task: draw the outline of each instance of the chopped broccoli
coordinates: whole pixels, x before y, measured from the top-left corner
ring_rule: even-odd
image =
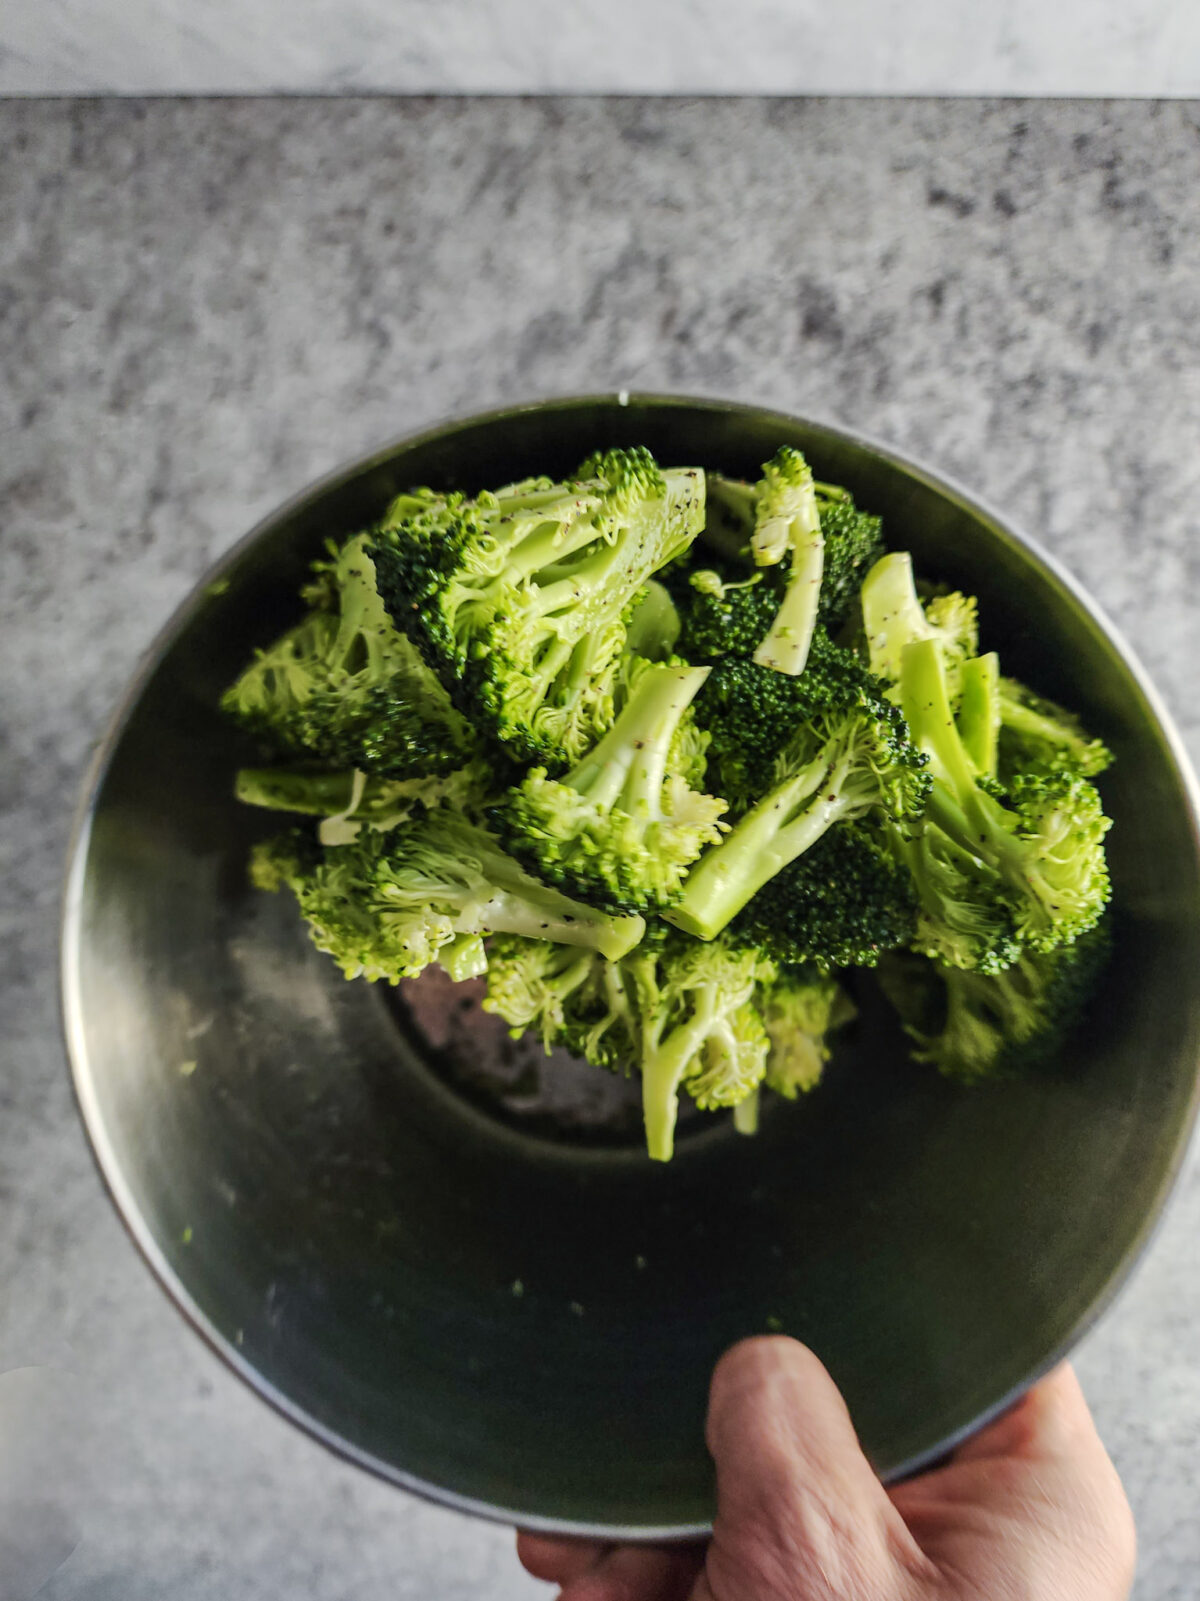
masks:
[[[720,844],[709,849],[688,875],[680,900],[665,914],[671,922],[702,939],[711,939],[779,872],[813,846],[831,827],[863,817],[914,819],[921,816],[930,787],[926,760],[912,742],[900,712],[884,697],[881,685],[848,653],[829,645],[793,685],[793,726],[776,764],[772,783]],[[713,728],[712,751],[723,779],[726,759],[737,753],[743,733],[727,724]],[[779,724],[777,702],[764,700],[760,725]],[[727,667],[755,665],[730,662]]]
[[[503,1018],[516,1038],[531,1029],[537,1031],[548,1054],[566,1029],[566,1005],[573,993],[596,976],[598,968],[610,965],[592,951],[514,935],[497,935],[490,941],[487,962],[487,992],[482,1009]]]
[[[817,616],[818,623],[833,633],[840,629],[857,606],[859,592],[865,575],[883,554],[882,524],[880,518],[858,509],[848,492],[817,483],[816,488],[824,547],[824,561]]]
[[[998,687],[1000,776],[1007,783],[1016,773],[1049,768],[1068,768],[1084,778],[1094,777],[1111,765],[1112,755],[1102,741],[1089,736],[1076,716],[1010,678],[1000,678]]]
[[[649,576],[687,549],[704,521],[704,476],[697,468],[661,472],[648,451],[610,451],[585,461],[578,479],[560,485],[540,478],[468,500],[462,494],[434,495],[400,497],[370,544],[384,598],[393,617],[413,631],[428,659],[472,721],[520,758],[556,769],[580,756],[613,721],[613,684],[630,614]]]
[[[655,580],[650,580],[635,600],[628,619],[625,648],[628,653],[653,661],[665,660],[673,654],[681,632],[681,619],[674,600],[666,587]]]
[[[996,777],[1001,708],[999,692],[999,658],[994,652],[983,656],[969,658],[961,664],[959,680],[959,703],[956,720],[963,746],[977,773],[988,778]]]
[[[875,966],[882,952],[909,944],[915,936],[917,904],[912,875],[879,832],[864,823],[849,822],[832,829],[767,883],[729,925],[732,938],[759,946],[782,964],[811,963],[823,970],[847,966]]]
[[[732,479],[716,472],[707,472],[706,477],[706,516],[702,534],[704,542],[730,560],[748,563],[751,559],[751,540],[755,525],[757,486],[742,480]]]
[[[780,591],[766,568],[748,573],[721,564],[689,571],[680,569],[670,577],[682,625],[677,647],[681,655],[694,662],[715,662],[727,656],[752,658],[780,607]]]
[[[928,638],[903,647],[899,688],[902,706],[914,739],[931,760],[933,778],[928,817],[960,851],[979,863],[981,872],[999,880],[999,898],[1011,908],[1013,934],[1032,950],[1045,951],[1083,935],[1099,920],[1110,894],[1102,841],[1109,825],[1094,787],[1073,773],[1056,770],[1016,775],[1006,791],[976,773],[960,737],[951,711],[945,666],[938,643]]]
[[[914,1043],[913,1058],[933,1065],[945,1076],[965,1082],[1014,1076],[1046,1066],[1061,1051],[1081,1016],[1111,949],[1107,925],[1103,921],[1073,944],[1042,953],[1022,952],[1010,967],[996,975],[958,969],[914,955],[889,957],[881,970],[882,985]]]
[[[449,774],[407,779],[388,779],[356,769],[349,772],[314,772],[275,768],[240,770],[235,779],[235,797],[243,803],[274,810],[320,817],[319,836],[322,845],[350,844],[364,827],[386,831],[408,820],[418,808],[444,804],[458,812],[479,813],[491,783],[487,765],[477,760]]]
[[[648,664],[632,684],[627,701],[610,731],[562,779],[551,778],[544,767],[533,768],[499,805],[493,817],[510,849],[533,866],[544,880],[609,911],[648,912],[667,906],[677,895],[687,869],[707,845],[718,840],[725,801],[694,791],[673,760],[677,734],[707,673],[705,668]]]
[[[319,852],[298,849],[295,834],[257,847],[255,881],[263,888],[291,887],[310,926],[316,945],[333,956],[347,975],[394,981],[419,974],[430,962],[461,964],[464,947],[470,951],[474,972],[484,971],[482,938],[491,933],[512,933],[596,951],[615,959],[633,948],[646,929],[641,917],[613,917],[577,902],[531,878],[484,829],[440,807],[387,834],[365,829],[354,842]]]
[[[856,1009],[836,979],[809,971],[784,971],[766,990],[760,1009],[770,1042],[765,1078],[767,1086],[790,1101],[816,1087],[831,1053],[828,1036],[852,1020]]]
[[[274,751],[315,760],[335,769],[354,768],[401,779],[444,772],[461,765],[473,753],[474,736],[408,637],[394,626],[380,599],[365,536],[355,536],[319,572],[318,581],[308,595],[322,604],[271,646],[261,651],[223,697],[221,708]]]
[[[801,452],[784,445],[765,466],[757,491],[755,527],[750,544],[756,566],[771,567],[789,558],[784,596],[770,626],[753,654],[756,663],[793,676],[803,673],[817,619],[824,563],[824,539],[812,473]]]
[[[893,684],[899,680],[903,650],[907,645],[923,639],[933,640],[941,652],[953,698],[957,697],[961,664],[978,653],[977,607],[974,599],[955,592],[935,597],[922,606],[914,582],[911,556],[906,552],[894,552],[879,559],[868,572],[862,586],[861,601],[872,672]]]

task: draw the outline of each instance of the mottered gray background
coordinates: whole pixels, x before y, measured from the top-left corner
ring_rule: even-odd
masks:
[[[1195,629],[1200,519],[1200,116],[1193,105],[957,101],[355,101],[37,102],[0,104],[0,496],[0,658],[6,759],[0,767],[5,1068],[0,1093],[0,1369],[54,1363],[78,1374],[79,1396],[58,1447],[78,1468],[78,1546],[43,1592],[52,1601],[511,1600],[549,1593],[517,1570],[508,1533],[415,1502],[338,1463],[269,1413],[205,1352],[148,1278],[100,1191],[71,1102],[56,1019],[55,914],[70,813],[88,754],[144,647],[207,566],[257,518],[312,477],[382,440],[450,412],[562,391],[647,387],[729,396],[842,419],[929,459],[1009,510],[1084,579],[1138,648],[1198,753]],[[1200,1319],[1200,1181],[1193,1161],[1147,1262],[1078,1357],[1083,1380],[1140,1518],[1142,1601],[1196,1598],[1200,1545],[1194,1492],[1200,1409],[1194,1333]]]

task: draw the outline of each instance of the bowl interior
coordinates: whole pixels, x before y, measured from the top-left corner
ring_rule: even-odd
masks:
[[[712,1508],[702,1423],[708,1373],[720,1349],[744,1334],[780,1327],[810,1343],[844,1389],[869,1454],[886,1474],[928,1458],[1044,1368],[1095,1314],[1142,1244],[1180,1159],[1196,1090],[1200,874],[1187,779],[1136,673],[1075,591],[988,513],[917,469],[841,433],[778,415],[708,403],[636,398],[555,403],[448,427],[379,455],[287,507],[233,554],[177,617],[111,741],[73,863],[65,935],[66,1024],[82,1106],[106,1176],[137,1240],[184,1309],[259,1390],[333,1445],[404,1484],[527,1524],[652,1532],[703,1527]],[[985,634],[1010,671],[1079,709],[1119,758],[1102,782],[1111,815],[1118,948],[1103,993],[1057,1070],[1029,1082],[964,1092],[909,1064],[898,1032],[864,987],[861,1019],[814,1096],[771,1111],[757,1140],[737,1138],[724,1120],[686,1132],[670,1167],[652,1166],[626,1136],[554,1137],[543,1120],[500,1115],[437,1069],[436,1055],[381,989],[347,982],[308,943],[291,902],[247,888],[246,849],[272,822],[233,803],[231,775],[245,753],[214,707],[250,650],[297,614],[296,587],[325,539],[363,525],[397,489],[424,482],[471,489],[536,471],[566,471],[595,446],[645,442],[661,459],[749,475],[784,440],[804,448],[820,477],[846,483],[922,570],[979,594]]]

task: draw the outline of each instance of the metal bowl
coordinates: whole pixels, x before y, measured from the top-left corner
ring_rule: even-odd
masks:
[[[991,510],[882,446],[799,418],[713,402],[638,396],[561,400],[457,422],[395,445],[317,485],[262,524],[198,588],[157,643],[99,755],[74,846],[63,935],[65,1024],[79,1100],[104,1176],[133,1237],[172,1297],[214,1348],[266,1399],[337,1451],[396,1483],[464,1509],[543,1529],[649,1537],[703,1532],[713,1505],[702,1427],[708,1375],[718,1352],[742,1335],[779,1327],[811,1344],[843,1388],[869,1454],[884,1475],[900,1475],[941,1453],[1059,1359],[1112,1297],[1144,1245],[1178,1169],[1197,1102],[1200,861],[1194,788],[1177,737],[1130,653],[1073,582]],[[1007,669],[1078,709],[1119,758],[1104,781],[1118,922],[1116,959],[1089,1018],[1055,1070],[1028,1082],[966,1091],[908,1063],[899,1032],[865,992],[859,1026],[811,1098],[774,1109],[753,1141],[708,1118],[685,1128],[670,1167],[649,1164],[620,1097],[605,1103],[593,1070],[565,1065],[572,1089],[476,1035],[482,1014],[345,980],[309,945],[292,904],[247,887],[246,847],[272,824],[231,799],[239,741],[215,711],[220,692],[252,649],[296,615],[296,588],[325,539],[363,526],[394,492],[417,482],[472,489],[537,471],[567,471],[593,447],[644,442],[662,459],[750,475],[785,440],[803,448],[820,477],[847,484],[921,567],[980,595],[987,644],[1001,647]]]

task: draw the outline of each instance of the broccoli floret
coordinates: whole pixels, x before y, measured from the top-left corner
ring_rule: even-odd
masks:
[[[403,779],[445,772],[463,764],[475,744],[470,730],[408,637],[393,625],[379,596],[365,535],[350,539],[330,563],[319,565],[317,583],[307,594],[323,605],[257,656],[221,699],[224,710],[275,752],[314,759],[334,769],[357,769]]]
[[[1010,678],[999,678],[998,695],[1000,776],[1007,783],[1017,773],[1039,769],[1062,768],[1073,770],[1082,778],[1093,778],[1111,764],[1112,754],[1101,740],[1089,736],[1076,716]]]
[[[1012,931],[1021,943],[1039,952],[1078,938],[1098,922],[1111,892],[1102,844],[1109,825],[1095,787],[1069,770],[1017,774],[1006,790],[976,773],[960,737],[951,712],[946,670],[936,641],[927,638],[903,648],[899,687],[902,708],[915,741],[930,759],[933,778],[928,817],[963,854],[979,864],[980,875],[999,882],[998,898],[1011,908]]]
[[[264,888],[287,884],[295,894],[318,947],[332,955],[348,977],[396,980],[417,975],[432,962],[484,971],[483,938],[491,933],[512,933],[596,951],[615,959],[633,948],[646,929],[641,917],[614,917],[572,900],[527,874],[482,827],[439,807],[388,833],[365,829],[353,843],[324,850],[318,857],[297,856],[291,835],[280,846],[271,841],[257,851],[256,881]]]
[[[756,663],[796,677],[803,672],[817,619],[824,562],[824,540],[812,472],[800,451],[785,444],[765,466],[756,494],[756,519],[750,546],[756,566],[771,567],[788,558],[785,590],[778,609],[767,632],[753,654]]]
[[[610,965],[592,951],[513,935],[495,936],[489,943],[487,959],[487,992],[482,1004],[483,1009],[504,1019],[515,1038],[532,1029],[539,1035],[548,1054],[567,1029],[565,1006],[574,992],[597,977],[599,969]]]
[[[612,724],[614,680],[631,610],[650,575],[682,553],[694,539],[704,517],[704,474],[695,468],[661,472],[648,451],[610,451],[585,462],[579,479],[561,484],[536,479],[470,500],[460,494],[403,496],[384,518],[371,546],[384,599],[397,623],[412,630],[427,658],[473,723],[520,758],[556,769],[576,759]]]
[[[875,966],[882,952],[910,944],[916,932],[917,901],[912,876],[876,829],[853,821],[830,830],[810,849],[771,878],[731,923],[729,933],[737,940],[758,945],[782,964],[812,963],[823,970],[846,966]]]
[[[991,975],[1008,967],[1021,952],[1011,897],[997,869],[960,845],[927,816],[919,830],[889,829],[895,859],[910,872],[919,908],[912,943],[915,950],[950,965]]]
[[[682,624],[677,648],[682,656],[694,662],[714,662],[728,656],[751,658],[770,626],[780,604],[780,588],[766,568],[751,572],[721,564],[689,571],[680,569],[671,574],[672,587]]]
[[[861,601],[872,672],[894,685],[899,679],[903,649],[909,644],[928,638],[937,645],[947,672],[952,700],[958,698],[960,666],[979,651],[976,600],[956,592],[934,597],[923,608],[914,583],[911,556],[906,552],[893,552],[874,563],[862,584]]]
[[[840,629],[856,605],[865,575],[884,553],[881,518],[858,509],[848,492],[833,486],[816,483],[816,490],[824,549],[823,570],[816,621],[832,633]]]
[[[765,1078],[768,1087],[790,1101],[816,1087],[831,1053],[829,1036],[854,1018],[856,1009],[836,979],[809,971],[783,972],[765,991],[760,1008],[770,1043]]]
[[[709,764],[718,792],[728,800],[734,813],[754,805],[775,782],[777,760],[798,725],[804,721],[811,704],[808,679],[782,674],[743,658],[732,658],[716,662],[694,705],[696,722],[710,732]],[[809,652],[811,674],[854,670],[853,660],[818,629]]]
[[[667,913],[668,920],[702,939],[712,939],[773,877],[808,850],[832,827],[861,818],[919,819],[929,791],[927,761],[911,741],[901,712],[884,697],[883,686],[848,653],[828,644],[791,685],[790,728],[774,688],[764,684],[756,732],[787,732],[771,782],[758,792],[761,796],[720,844],[710,848],[689,873],[679,900]],[[712,723],[712,752],[724,785],[726,764],[736,757],[744,763],[761,762],[765,749],[746,757],[746,730],[726,720],[718,727]],[[754,709],[754,681],[744,676],[740,696]],[[755,664],[730,662],[725,669],[753,669]]]
[[[913,955],[889,957],[881,969],[881,982],[914,1044],[913,1059],[934,1065],[943,1075],[963,1082],[1012,1077],[1052,1063],[1082,1016],[1110,952],[1107,924],[1102,922],[1075,943],[1044,953],[1023,952],[1004,972],[994,975],[957,969]]]
[[[669,933],[638,948],[619,965],[632,990],[637,1042],[636,1064],[641,1074],[648,1155],[664,1162],[672,1157],[679,1091],[684,1086],[702,1109],[735,1106],[753,1092],[764,1075],[770,1042],[755,1001],[757,985],[774,981],[776,966],[760,953],[720,940],[709,945]]]
[[[673,744],[693,698],[707,676],[707,669],[649,663],[631,685],[627,702],[608,734],[560,780],[549,776],[544,767],[533,768],[499,805],[493,816],[509,847],[549,882],[609,911],[647,912],[665,907],[676,897],[688,866],[721,835],[718,823],[726,802],[695,791],[672,761]]]
[[[318,833],[322,845],[350,844],[364,827],[386,832],[408,820],[417,810],[443,804],[467,815],[480,812],[492,781],[485,763],[477,760],[448,774],[400,780],[370,775],[358,769],[340,773],[317,773],[278,768],[241,769],[235,777],[235,795],[240,802],[269,809],[321,817]]]

